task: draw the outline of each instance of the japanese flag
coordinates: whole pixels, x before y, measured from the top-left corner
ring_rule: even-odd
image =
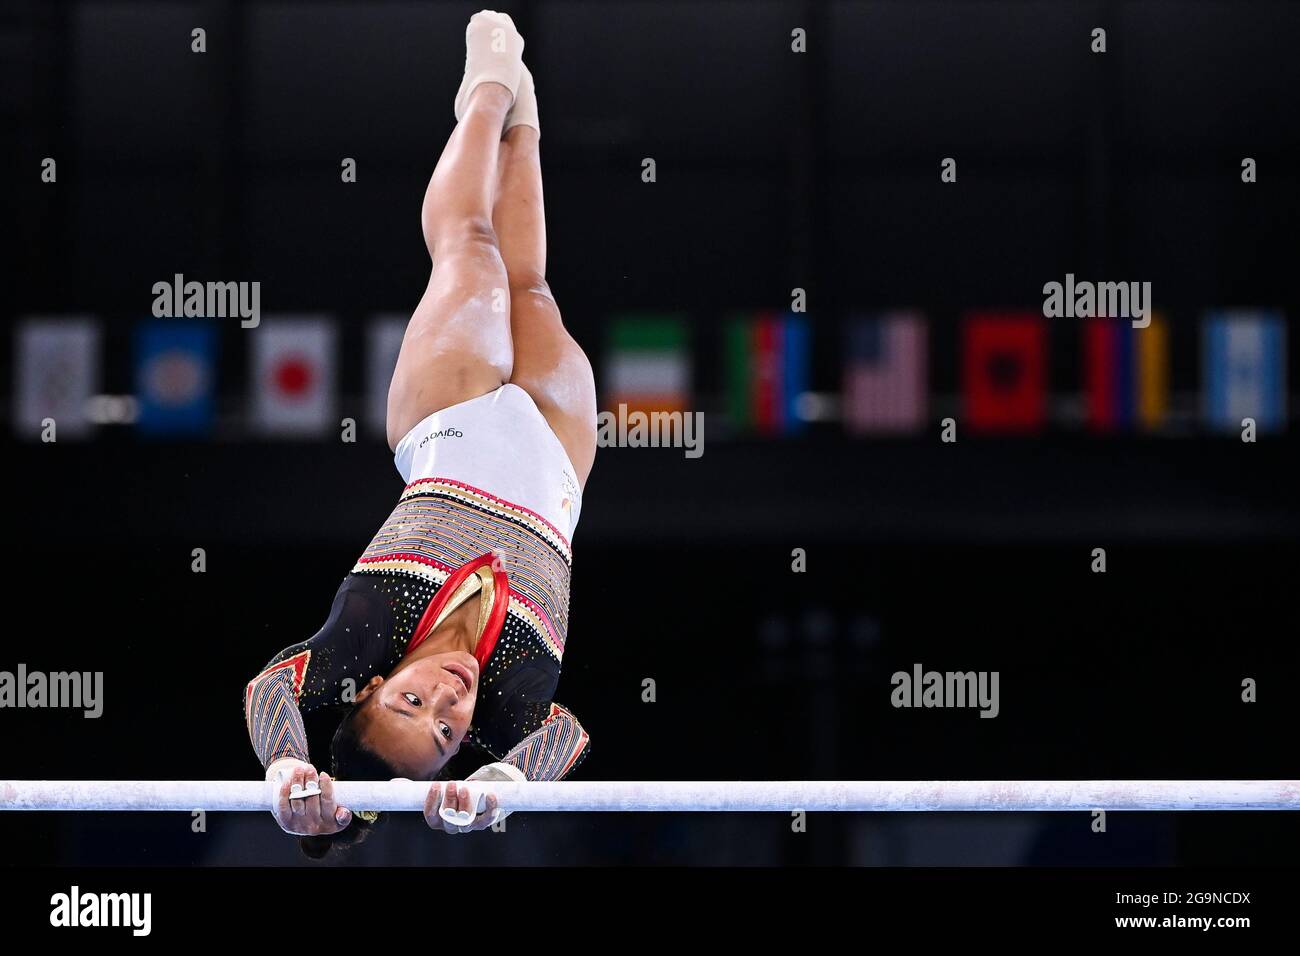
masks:
[[[336,426],[336,330],[333,321],[323,316],[268,316],[249,334],[253,336],[250,383],[253,428],[262,434],[281,436],[318,436]]]

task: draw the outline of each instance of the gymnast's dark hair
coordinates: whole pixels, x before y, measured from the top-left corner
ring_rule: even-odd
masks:
[[[356,704],[351,707],[342,718],[332,738],[330,775],[335,779],[356,780],[390,780],[403,774],[361,740],[360,725],[356,718],[362,705]],[[369,837],[379,818],[365,819],[354,811],[348,826],[333,834],[298,837],[300,848],[307,857],[314,860],[323,859],[334,849],[344,850],[360,843]],[[476,757],[487,756],[491,761],[498,758],[471,742],[436,775],[436,779],[463,779],[477,764]]]
[[[401,776],[400,772],[361,741],[359,723],[355,719],[359,709],[359,705],[352,707],[344,716],[334,734],[331,745],[331,777],[338,779],[363,780],[387,780]],[[366,819],[354,811],[347,827],[333,834],[299,837],[300,850],[309,858],[316,860],[323,859],[335,848],[342,850],[363,842],[374,829],[378,819]]]

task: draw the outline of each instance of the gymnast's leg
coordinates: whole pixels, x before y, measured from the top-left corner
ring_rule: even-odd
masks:
[[[509,380],[514,366],[510,321],[509,283],[492,222],[499,148],[503,125],[517,88],[522,44],[507,17],[494,21],[478,14],[467,32],[467,80],[456,100],[458,122],[434,170],[423,202],[421,223],[433,265],[427,287],[407,327],[390,386],[387,413],[387,437],[391,449],[428,414],[494,390]],[[475,28],[505,30],[507,25],[514,41],[501,53],[500,44],[475,43]]]
[[[492,217],[508,278],[511,305],[510,324],[515,358],[509,380],[529,393],[566,450],[581,483],[585,483],[594,462],[596,446],[596,397],[592,368],[584,352],[564,328],[560,312],[546,280],[546,234],[535,98],[531,78],[525,67],[518,100],[500,149],[498,194]]]

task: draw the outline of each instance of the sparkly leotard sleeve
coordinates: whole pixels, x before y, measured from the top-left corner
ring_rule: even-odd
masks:
[[[590,738],[572,713],[557,703],[552,703],[547,717],[539,728],[528,736],[502,759],[522,771],[528,780],[561,780],[586,757]]]
[[[402,658],[392,639],[392,615],[386,596],[365,579],[349,574],[336,593],[328,619],[314,637],[281,650],[245,688],[245,715],[251,742],[264,768],[286,756],[309,762],[307,738],[301,714],[325,707],[349,705],[370,677],[386,674]]]

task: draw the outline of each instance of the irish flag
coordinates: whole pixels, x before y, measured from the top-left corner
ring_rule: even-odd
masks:
[[[684,411],[689,401],[690,385],[690,365],[688,353],[688,326],[684,317],[676,314],[639,314],[618,317],[611,323],[607,351],[604,387],[609,408],[626,405],[629,412]]]

